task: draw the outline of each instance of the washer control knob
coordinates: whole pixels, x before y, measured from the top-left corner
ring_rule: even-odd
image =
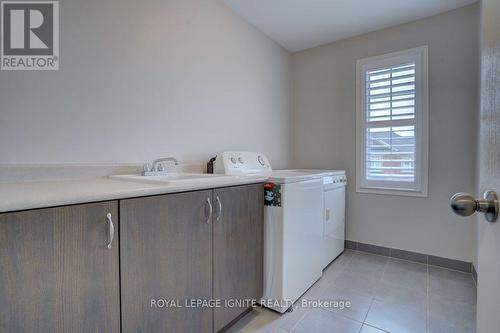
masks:
[[[236,161],[235,157],[231,157],[230,160],[233,164],[236,164]]]
[[[265,165],[265,161],[263,157],[261,156],[263,155],[259,155],[258,158],[258,162],[263,166]]]
[[[244,162],[243,158],[241,156],[240,158],[239,156],[238,161],[243,164]]]

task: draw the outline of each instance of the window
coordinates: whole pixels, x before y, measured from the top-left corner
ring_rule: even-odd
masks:
[[[357,175],[356,180],[357,192],[421,196],[427,196],[428,150],[428,94],[427,71],[427,45],[409,50],[358,60],[357,65]]]

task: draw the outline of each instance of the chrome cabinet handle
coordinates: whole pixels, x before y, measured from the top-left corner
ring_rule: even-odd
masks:
[[[218,213],[216,219],[216,221],[219,221],[222,213],[222,204],[220,199],[218,195],[216,198],[216,199],[218,206],[219,210],[218,208]]]
[[[108,234],[109,232],[109,241],[107,245],[107,248],[110,249],[112,248],[112,243],[114,239],[114,226],[111,213],[108,213],[106,217],[107,217],[107,221],[109,225]]]
[[[462,216],[469,216],[476,212],[481,212],[485,214],[485,217],[488,222],[495,222],[499,214],[500,207],[498,197],[495,191],[486,191],[484,194],[483,199],[476,199],[471,195],[467,193],[460,192],[455,194],[450,200],[450,204],[453,211],[455,213]]]
[[[207,203],[209,208],[209,213],[207,219],[206,218],[206,223],[209,224],[211,219],[212,219],[213,208],[209,197],[208,197],[206,201],[206,205]]]

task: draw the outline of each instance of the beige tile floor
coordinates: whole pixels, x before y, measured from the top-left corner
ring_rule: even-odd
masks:
[[[230,328],[228,332],[267,332],[271,333],[298,332],[379,333],[383,332],[398,333],[456,333],[475,332],[475,316],[476,290],[471,274],[380,256],[347,250],[323,272],[323,277],[301,298],[308,300],[349,300],[352,306],[343,309],[328,307],[323,308],[303,307],[298,306],[291,312],[282,315],[264,308],[256,308]]]

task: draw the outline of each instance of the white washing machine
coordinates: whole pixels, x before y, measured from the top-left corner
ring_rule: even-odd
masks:
[[[264,186],[265,201],[264,252],[264,292],[261,304],[278,312],[283,313],[321,277],[323,269],[344,250],[344,211],[340,209],[345,206],[345,171],[307,170],[273,170],[264,154],[247,152],[225,152],[218,156],[214,165],[214,172],[240,176],[260,174],[269,175],[269,180]]]
[[[264,268],[264,292],[262,305],[279,312],[283,313],[322,276],[322,264],[321,247],[323,231],[323,201],[324,191],[322,178],[310,174],[293,172],[282,170],[273,172],[268,182],[265,186]]]

